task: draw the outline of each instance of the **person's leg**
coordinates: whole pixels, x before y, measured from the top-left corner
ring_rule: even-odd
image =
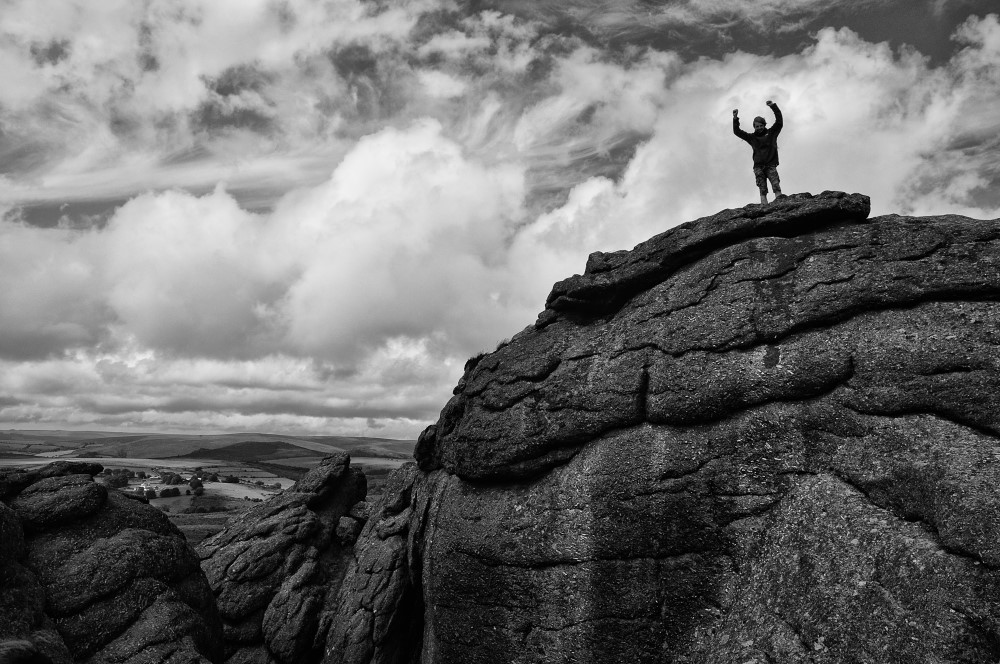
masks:
[[[776,167],[772,166],[766,169],[766,175],[771,184],[771,188],[776,197],[782,195],[779,176]]]
[[[756,165],[753,169],[755,177],[756,184],[760,193],[761,204],[767,204],[767,182],[764,168]]]

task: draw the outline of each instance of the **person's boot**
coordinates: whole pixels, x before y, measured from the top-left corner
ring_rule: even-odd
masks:
[[[786,198],[786,196],[781,192],[780,188],[776,188],[772,191],[775,195],[775,199],[776,201],[779,199]]]
[[[760,197],[760,202],[765,205],[768,203],[766,194],[761,194]]]

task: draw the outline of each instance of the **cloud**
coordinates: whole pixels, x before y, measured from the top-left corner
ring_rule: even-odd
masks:
[[[67,347],[88,346],[100,343],[103,337],[102,297],[97,286],[94,273],[95,264],[85,235],[64,229],[42,230],[11,222],[0,222],[0,356],[22,359],[38,358],[63,351]]]
[[[181,5],[165,0],[136,3],[116,0],[98,5],[70,0],[44,6],[23,0],[5,2],[0,55],[6,83],[0,91],[0,154],[19,158],[18,178],[0,189],[0,199],[16,202],[118,197],[137,194],[148,188],[195,187],[222,179],[251,187],[263,171],[282,179],[282,165],[319,183],[327,173],[317,173],[316,162],[342,156],[347,148],[330,139],[343,128],[342,116],[352,111],[336,102],[358,92],[335,73],[331,55],[361,41],[374,52],[405,39],[421,14],[437,3],[419,2],[382,10],[359,0],[318,3],[304,0],[200,1]],[[302,181],[284,183],[281,194]],[[187,155],[182,168],[175,164],[179,155]]]
[[[19,362],[0,361],[0,394],[14,394],[18,397],[0,400],[0,413],[6,425],[17,427],[59,422],[61,426],[72,427],[170,431],[269,431],[290,433],[358,435],[378,431],[378,435],[404,438],[412,436],[440,407],[439,397],[425,387],[429,379],[440,383],[448,367],[437,362],[431,367],[417,367],[421,383],[384,384],[384,376],[405,376],[409,371],[399,367],[424,361],[414,348],[391,344],[371,358],[351,376],[335,375],[332,367],[311,360],[277,355],[242,361],[165,358],[147,350],[128,352],[120,349],[109,355],[86,350],[65,358]]]
[[[990,50],[997,17],[970,20],[959,36],[969,46],[945,66],[934,68],[915,50],[892,51],[887,44],[869,44],[847,29],[820,30],[813,45],[800,54],[776,58],[739,53],[720,60],[707,60],[689,64],[671,81],[651,139],[643,143],[618,181],[595,179],[576,186],[566,205],[544,216],[519,239],[534,237],[532,243],[558,244],[560,253],[583,252],[584,247],[627,248],[669,227],[725,207],[738,207],[757,199],[748,149],[730,133],[731,108],[741,108],[744,121],[758,114],[769,115],[763,101],[774,98],[785,111],[786,123],[781,140],[781,174],[786,192],[838,189],[871,194],[875,214],[894,212],[925,214],[956,212],[982,217],[1000,216],[996,202],[980,205],[975,192],[1000,165],[1000,154],[995,149],[995,104],[1000,95],[995,73],[1000,54]],[[526,251],[531,261],[539,258],[534,252]]]
[[[273,243],[285,256],[295,256],[305,264],[282,304],[281,318],[288,321],[288,341],[301,350],[347,362],[361,351],[380,346],[387,338],[429,336],[445,346],[450,353],[470,350],[487,331],[507,322],[506,313],[483,302],[502,274],[505,237],[519,218],[524,189],[524,172],[513,163],[490,167],[464,157],[460,146],[443,136],[440,123],[425,120],[406,130],[390,129],[362,140],[338,167],[328,183],[301,196],[292,196],[275,210]]]
[[[113,329],[122,329],[139,344],[160,350],[186,355],[220,357],[266,351],[267,321],[262,312],[278,295],[276,275],[270,274],[259,255],[263,248],[258,237],[263,221],[238,207],[231,197],[219,189],[201,199],[177,192],[140,196],[121,207],[108,224],[94,239],[100,246],[100,289],[106,298],[106,305],[114,312]]]
[[[627,248],[678,223],[756,200],[748,150],[730,131],[730,108],[751,119],[773,97],[787,113],[779,168],[787,192],[841,189],[872,194],[875,211],[1000,216],[1000,200],[990,197],[1000,174],[996,105],[1000,92],[1000,23],[995,15],[969,19],[956,34],[957,53],[938,67],[917,51],[867,42],[849,29],[822,28],[808,47],[786,57],[735,52],[723,58],[686,61],[676,53],[640,48],[610,51],[491,10],[469,16],[425,2],[377,13],[368,2],[303,2],[190,4],[180,13],[165,3],[105,5],[99,21],[88,4],[73,5],[81,30],[71,34],[67,18],[40,26],[29,3],[13,3],[3,28],[21,36],[0,49],[0,56],[41,85],[0,93],[1,154],[16,156],[18,167],[0,181],[0,286],[0,421],[123,428],[262,430],[415,436],[445,402],[466,358],[531,324],[553,282],[581,270],[590,251]],[[96,221],[41,229],[19,220],[16,206],[25,200],[52,206],[113,194],[118,208]],[[673,10],[720,15],[738,10],[722,0],[672,5]],[[101,23],[131,29],[130,36],[111,35],[108,48],[87,50]],[[767,21],[784,4],[758,4],[739,20]],[[243,37],[226,33],[227,12]],[[351,17],[331,26],[327,10]]]
[[[496,0],[487,4],[502,11],[518,14],[544,23],[552,30],[570,31],[604,43],[630,44],[635,42],[665,44],[682,51],[692,43],[711,41],[731,44],[734,32],[747,31],[769,34],[799,31],[833,12],[852,12],[881,4],[873,0],[761,0],[753,2],[742,0],[681,0],[674,2],[652,3],[641,0],[574,0],[570,2],[543,0],[528,2],[521,0]]]

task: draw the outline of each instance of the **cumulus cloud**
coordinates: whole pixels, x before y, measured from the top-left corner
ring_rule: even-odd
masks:
[[[332,356],[342,361],[396,336],[440,338],[450,352],[467,349],[506,319],[506,312],[491,307],[483,291],[503,272],[505,235],[518,218],[524,194],[524,175],[516,165],[485,166],[464,158],[460,146],[443,137],[439,123],[426,120],[407,130],[387,130],[365,139],[344,159],[326,185],[284,202],[276,209],[273,245],[303,264],[282,305],[281,318],[288,321],[288,341],[306,352]]]
[[[272,292],[275,280],[260,259],[260,220],[238,207],[232,198],[218,188],[213,194],[198,198],[177,192],[140,196],[120,208],[106,228],[93,239],[100,245],[101,292],[106,296],[106,305],[114,312],[113,327],[123,329],[141,345],[181,354],[217,357],[261,351],[268,329],[262,312],[277,294]]]
[[[869,44],[848,29],[823,29],[804,53],[777,58],[742,54],[690,64],[669,84],[666,104],[659,110],[654,134],[640,148],[619,181],[593,180],[578,185],[565,205],[542,217],[526,234],[557,238],[561,252],[573,247],[628,248],[663,229],[721,208],[740,206],[756,198],[749,151],[730,134],[731,109],[739,107],[745,125],[757,114],[769,116],[763,101],[774,98],[785,111],[786,123],[781,141],[782,175],[785,192],[837,189],[871,194],[875,214],[898,212],[921,214],[956,212],[982,217],[1000,217],[1000,205],[981,201],[976,194],[1000,163],[990,131],[998,120],[993,101],[1000,99],[1000,87],[993,78],[1000,56],[989,50],[997,16],[970,20],[958,35],[968,46],[946,65],[935,69],[919,53],[907,48],[895,53],[887,44]]]
[[[68,4],[67,18],[40,24],[33,4],[13,1],[0,56],[29,86],[0,92],[0,150],[19,164],[1,178],[0,287],[0,420],[14,424],[59,422],[96,428],[231,429],[415,436],[445,402],[466,358],[531,324],[553,282],[581,270],[590,251],[627,248],[680,222],[756,200],[749,151],[729,130],[732,107],[748,122],[774,98],[786,113],[780,172],[787,192],[841,189],[872,194],[875,212],[1000,214],[1000,200],[989,197],[998,179],[1000,24],[996,15],[970,19],[957,31],[955,56],[938,66],[916,50],[868,42],[849,29],[822,28],[806,47],[786,56],[735,52],[718,59],[687,60],[674,52],[642,47],[611,50],[493,10],[470,15],[426,1],[378,11],[370,2],[282,2],[170,4],[107,3],[96,16],[90,4]],[[36,228],[17,216],[18,204],[113,195],[126,200],[97,223]],[[732,14],[744,21],[771,21],[788,2],[691,1],[662,7],[679,21]],[[87,46],[111,25],[124,28],[100,48]],[[821,11],[829,2],[796,3],[800,10]]]

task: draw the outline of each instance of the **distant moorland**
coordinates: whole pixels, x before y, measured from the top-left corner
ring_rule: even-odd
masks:
[[[0,457],[103,457],[163,459],[181,457],[217,458],[229,460],[272,461],[286,457],[323,456],[340,451],[348,452],[353,457],[378,457],[392,459],[411,459],[415,441],[378,438],[333,436],[296,436],[250,433],[199,435],[144,433],[139,434],[92,431],[36,430],[0,430]]]
[[[243,510],[254,501],[264,500],[290,485],[330,454],[348,452],[354,465],[365,471],[369,493],[378,493],[390,471],[411,460],[416,440],[329,436],[291,436],[251,433],[210,435],[144,434],[85,431],[42,430],[1,430],[0,435],[0,469],[26,469],[40,467],[57,460],[98,462],[106,469],[99,481],[110,482],[116,477],[121,481],[117,486],[122,490],[142,495],[153,505],[166,512],[193,544],[219,530],[230,516]],[[163,491],[176,481],[180,482],[178,493]],[[168,483],[167,477],[177,476]]]

